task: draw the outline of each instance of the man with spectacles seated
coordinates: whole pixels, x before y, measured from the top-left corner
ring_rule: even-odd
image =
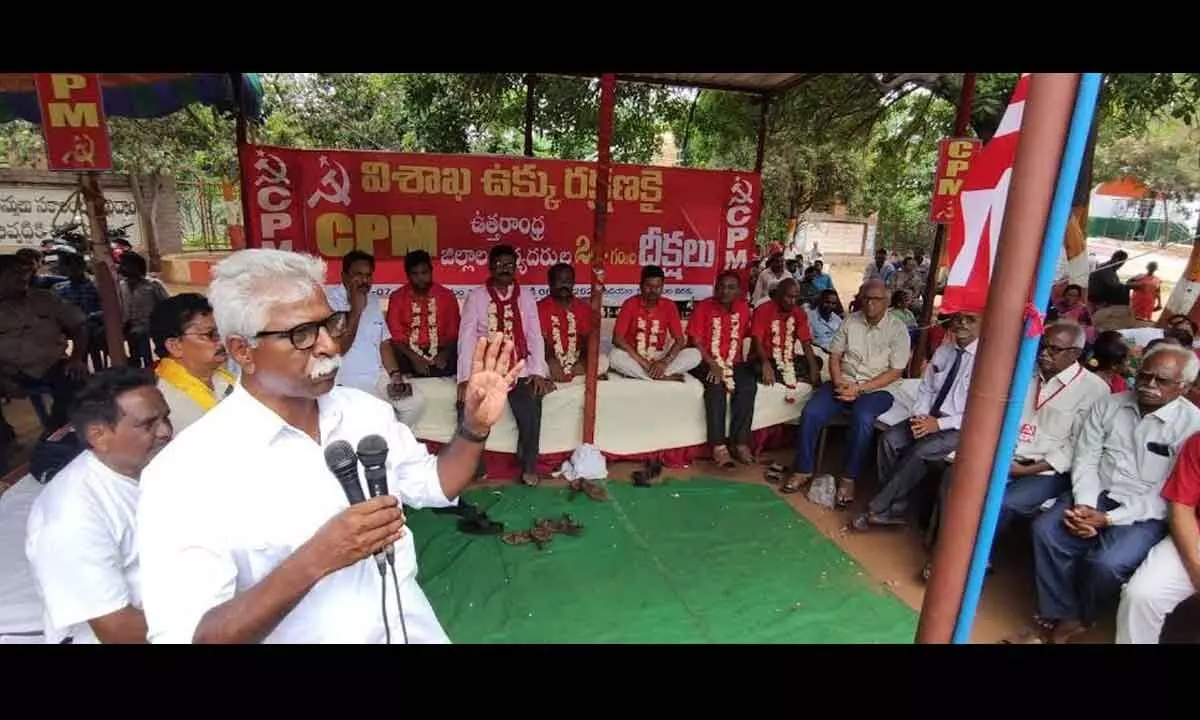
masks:
[[[1080,363],[1086,339],[1086,328],[1071,320],[1060,320],[1047,326],[1042,334],[1037,357],[1037,373],[1026,394],[1012,463],[996,530],[998,536],[1016,517],[1033,518],[1045,503],[1067,492],[1071,486],[1070,474],[1079,427],[1094,403],[1110,394],[1107,383]],[[943,476],[942,498],[954,477],[952,464]],[[927,580],[932,567],[928,563],[921,575]]]
[[[844,475],[838,484],[836,502],[840,509],[853,504],[855,483],[860,474],[863,458],[869,456],[877,418],[891,408],[895,397],[888,391],[900,381],[910,356],[910,339],[907,326],[889,312],[890,293],[882,279],[870,279],[863,283],[859,293],[861,310],[848,315],[831,342],[829,350],[830,382],[821,384],[812,394],[801,415],[797,435],[797,449],[791,475],[781,487],[781,492],[794,493],[807,486],[815,469],[816,446],[822,429],[836,417],[847,410],[850,414]],[[777,480],[775,473],[768,473],[768,479]]]
[[[1166,502],[1160,493],[1185,440],[1200,429],[1200,411],[1182,396],[1200,370],[1200,361],[1191,350],[1164,344],[1147,354],[1135,379],[1135,391],[1104,396],[1092,405],[1080,430],[1075,449],[1070,490],[1059,497],[1054,506],[1034,521],[1033,537],[1038,613],[1033,626],[1015,642],[1063,644],[1090,627],[1102,605],[1112,603],[1151,549],[1167,535]]]
[[[371,292],[375,260],[370,254],[354,249],[342,258],[341,285],[326,289],[327,300],[333,310],[345,313],[346,329],[337,339],[342,356],[342,365],[337,376],[336,384],[355,388],[390,401],[400,421],[411,428],[415,426],[424,410],[424,397],[399,371],[386,372],[384,354],[392,352],[390,345],[391,335],[377,296]]]
[[[213,318],[211,305],[203,295],[196,293],[184,293],[165,299],[155,307],[150,320],[150,332],[159,360],[154,370],[158,387],[171,410],[171,422],[177,434],[200,418],[233,390],[237,378],[224,367],[228,356]]]

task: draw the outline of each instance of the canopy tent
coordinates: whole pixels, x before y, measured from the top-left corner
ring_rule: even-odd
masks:
[[[262,116],[262,87],[257,75],[245,73],[211,73],[205,74],[159,73],[114,74],[103,73],[100,80],[106,117],[154,118],[169,115],[198,102],[235,115],[239,143],[244,141],[247,120],[260,121]],[[104,212],[104,199],[94,172],[78,173],[88,213],[92,242],[98,251],[94,253],[93,266],[104,315],[106,341],[111,362],[115,365],[124,364],[126,357],[120,320],[121,314],[112,259],[107,247],[107,224]],[[34,75],[28,74],[0,74],[0,123],[19,119],[40,125],[42,121]]]
[[[618,81],[642,83],[764,95],[773,95],[784,92],[814,76],[812,73],[625,73],[615,75]],[[596,77],[594,75],[582,75],[588,77]]]
[[[105,112],[108,117],[155,118],[171,114],[197,102],[228,112],[236,112],[237,106],[236,98],[240,91],[243,112],[247,119],[256,120],[262,117],[263,97],[261,82],[255,73],[148,73],[118,74],[101,74]],[[40,125],[41,117],[33,74],[0,74],[0,123],[19,119]],[[240,87],[235,90],[232,80],[236,75],[240,80]]]

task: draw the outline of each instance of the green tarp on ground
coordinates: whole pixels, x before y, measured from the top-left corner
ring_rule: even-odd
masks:
[[[468,536],[456,531],[456,516],[409,510],[409,525],[417,537],[421,583],[452,641],[459,643],[911,643],[917,615],[766,487],[719,480],[693,479],[646,488],[611,482],[609,502],[594,502],[581,495],[570,501],[567,489],[511,487],[470,493],[467,497],[512,531],[528,528],[535,517],[556,517],[567,511],[586,526],[580,537],[558,536],[541,551],[530,545],[509,546],[495,537]]]

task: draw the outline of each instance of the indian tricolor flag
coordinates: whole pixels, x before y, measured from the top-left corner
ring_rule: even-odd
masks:
[[[1029,74],[1022,74],[994,136],[973,159],[958,197],[958,210],[950,227],[947,248],[949,267],[941,308],[942,313],[961,311],[981,313],[986,306],[988,289],[1004,215],[1010,181],[1022,124],[1024,106],[1029,82]]]

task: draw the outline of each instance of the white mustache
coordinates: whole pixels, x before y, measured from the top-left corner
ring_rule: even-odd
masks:
[[[339,370],[342,364],[342,357],[340,354],[327,357],[315,358],[309,371],[310,378],[316,380],[334,373]]]

